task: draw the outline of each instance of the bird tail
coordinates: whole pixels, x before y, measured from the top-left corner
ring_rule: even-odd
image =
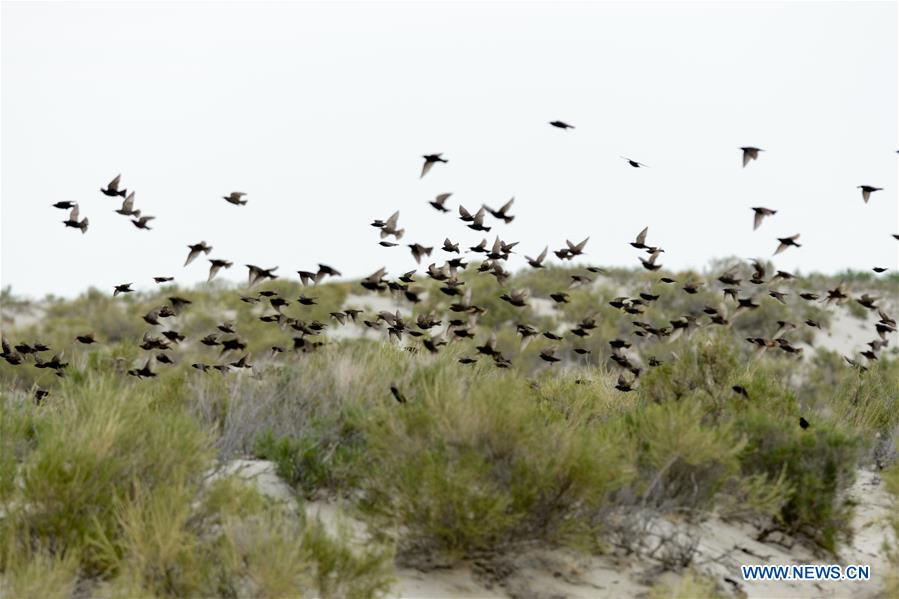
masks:
[[[125,189],[117,191],[117,194],[122,197],[126,197],[127,193],[127,190]]]

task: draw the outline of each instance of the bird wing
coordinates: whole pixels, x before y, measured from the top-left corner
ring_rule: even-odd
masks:
[[[129,212],[132,211],[134,200],[134,193],[132,190],[128,195],[123,202],[121,210]]]
[[[435,201],[441,205],[443,205],[452,194],[453,193],[443,193],[436,196]]]
[[[395,228],[398,222],[399,215],[399,211],[396,211],[388,218],[385,224],[385,228],[390,229]]]
[[[754,223],[753,230],[757,230],[764,218],[764,214],[760,211],[756,211],[754,217]]]
[[[505,214],[511,207],[514,202],[514,197],[507,201],[502,207],[501,206],[497,212],[501,214]]]
[[[547,255],[548,250],[548,246],[546,246],[536,259],[535,262],[541,263],[546,257]]]
[[[636,243],[641,245],[645,244],[646,237],[648,232],[648,227],[645,227],[637,236],[635,242],[636,240]]]
[[[872,190],[868,189],[863,188],[862,191],[863,199],[865,203],[868,203],[870,197],[871,191]]]
[[[431,169],[434,163],[426,159],[425,159],[420,176],[420,178],[423,178]]]
[[[115,191],[117,190],[120,183],[121,174],[119,174],[111,181],[110,182],[107,186],[109,190]]]
[[[79,217],[79,206],[76,204],[72,209],[70,212],[69,216],[69,220],[73,221],[77,221]]]
[[[202,251],[200,248],[191,248],[186,260],[183,266],[186,266],[194,260]]]

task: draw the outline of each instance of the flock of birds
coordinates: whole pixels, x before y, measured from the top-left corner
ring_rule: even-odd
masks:
[[[499,368],[508,368],[514,359],[498,350],[495,332],[478,344],[476,324],[486,309],[473,303],[471,289],[458,275],[469,266],[458,243],[446,238],[439,250],[450,256],[440,265],[433,261],[424,272],[447,299],[446,312],[430,311],[408,320],[399,312],[381,311],[367,318],[361,310],[351,309],[329,312],[335,327],[360,322],[368,329],[386,332],[389,341],[399,342],[405,337],[419,340],[420,344],[409,343],[408,350],[436,353],[450,342],[469,342],[472,351],[458,360],[463,364],[473,364],[483,357]],[[659,327],[643,320],[641,316],[661,297],[650,288],[634,297],[617,297],[609,303],[632,319],[633,337],[673,339],[700,326],[728,326],[735,315],[761,307],[758,300],[763,293],[784,304],[789,293],[780,287],[796,277],[779,269],[770,277],[763,262],[753,260],[747,288],[738,263],[717,276],[725,303],[678,317]],[[303,306],[316,305],[316,297],[303,294],[296,300],[284,297],[271,289],[255,293],[241,292],[240,300],[272,308],[258,318],[289,333],[294,351],[311,352],[322,346],[329,323],[289,316],[284,310],[295,302]],[[127,374],[143,379],[157,376],[157,366],[176,363],[170,353],[186,337],[163,321],[177,317],[192,304],[189,299],[174,296],[142,317],[153,328],[145,332],[138,347],[151,353],[142,366],[128,369]],[[504,288],[511,274],[504,265],[519,242],[506,242],[497,235],[491,245],[486,238],[466,252],[480,257],[476,273],[494,277],[503,291],[498,298],[519,309],[528,305],[529,290]],[[515,325],[523,347],[533,339],[542,338],[548,342],[539,352],[540,359],[549,364],[559,362],[562,343],[570,340],[573,353],[583,355],[591,352],[580,343],[597,327],[595,313],[587,314],[566,333],[540,329],[523,321]],[[841,284],[823,294],[805,291],[797,294],[803,301],[841,304],[853,300],[878,314],[874,338],[860,355],[873,362],[897,329],[896,320],[877,304],[878,299],[865,294],[854,299]],[[201,372],[254,368],[246,351],[247,345],[231,322],[225,322],[197,341],[204,346],[220,350],[218,363],[197,362],[191,365]],[[53,350],[41,342],[12,344],[3,336],[0,357],[16,367],[30,362],[35,368],[48,369],[63,377],[68,364],[59,352],[48,359],[42,355]],[[420,303],[425,289],[419,286],[413,269],[391,281],[383,267],[359,281],[362,289],[388,294],[412,304]],[[633,343],[627,338],[610,339],[611,359],[621,370],[615,387],[624,393],[633,390],[644,367],[655,367],[662,362],[650,355],[644,364],[638,357],[627,354]],[[473,213],[461,205],[457,207],[459,218],[469,229],[486,233],[513,220],[514,197],[496,209],[483,205]],[[135,194],[121,188],[120,174],[99,190],[106,196],[124,199],[116,213],[129,217],[136,228],[148,230],[153,218],[134,208]],[[772,335],[746,338],[759,351],[776,350],[797,356],[803,349],[789,341],[788,334],[801,325],[781,320]],[[639,232],[629,245],[645,254],[637,258],[648,272],[662,269],[659,259],[665,249],[648,243],[648,227]],[[386,248],[397,247],[404,234],[397,211],[385,219],[370,222],[379,232],[379,245]],[[568,303],[570,289],[591,283],[604,270],[586,265],[584,274],[572,274],[570,286],[549,295],[556,304]],[[303,289],[314,287],[327,277],[341,276],[340,271],[321,263],[316,270],[297,271]],[[80,218],[79,204],[63,200],[52,207],[71,211],[63,225],[88,232],[88,217]],[[247,290],[264,281],[277,279],[277,267],[265,268],[248,264]],[[568,241],[553,253],[558,259],[570,261],[583,254],[590,237],[576,243]],[[680,286],[682,293],[695,294],[707,283],[700,280],[679,281],[663,275],[657,282],[664,286]],[[184,267],[214,249],[204,241],[189,245]],[[420,178],[428,174],[434,166],[449,162],[441,153],[424,155]],[[765,207],[752,207],[754,231],[778,211]],[[414,243],[407,245],[416,264],[433,253],[435,247]],[[223,269],[231,269],[233,261],[209,257],[209,282]],[[546,246],[536,257],[524,256],[531,269],[543,269],[550,247]],[[743,168],[759,158],[761,147],[741,147]],[[428,204],[446,215],[452,193],[442,193]],[[797,234],[779,239],[774,255],[799,245]],[[246,192],[233,192],[221,198],[237,207],[247,205]],[[94,333],[83,333],[75,337],[76,343],[90,345],[101,342]],[[865,204],[882,187],[859,185]],[[114,286],[113,296],[133,292],[132,282]],[[868,368],[859,358],[843,356],[850,365],[863,371]],[[390,391],[400,404],[407,401],[400,389],[393,384]],[[648,168],[644,163],[622,156],[631,168]],[[551,121],[550,126],[565,130],[575,127],[562,121]],[[38,387],[34,398],[39,404],[49,392]],[[286,346],[271,346],[272,357],[288,350]],[[174,276],[153,277],[157,284],[172,282]],[[819,323],[807,319],[802,325],[821,328]],[[734,392],[748,396],[746,389],[735,385]],[[887,272],[886,267],[873,267],[875,273]],[[803,417],[799,424],[805,428],[809,425]],[[735,306],[728,313],[727,302]]]

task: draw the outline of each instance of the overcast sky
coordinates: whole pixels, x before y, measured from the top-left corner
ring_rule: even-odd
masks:
[[[528,256],[590,236],[585,258],[596,265],[638,265],[638,252],[626,244],[647,224],[650,244],[663,246],[665,267],[705,266],[711,256],[771,257],[779,237],[801,233],[802,247],[777,256],[777,267],[801,271],[897,266],[899,221],[897,206],[897,2],[358,3],[4,2],[2,6],[2,283],[25,295],[73,295],[93,285],[109,289],[124,281],[151,288],[154,275],[172,275],[185,284],[206,280],[205,258],[182,269],[188,244],[204,240],[214,246],[211,256],[235,261],[226,277],[245,280],[245,263],[279,267],[283,277],[325,261],[349,276],[367,275],[384,264],[393,275],[415,266],[407,248],[382,249],[370,221],[400,209],[405,242],[439,246],[445,236],[471,246],[484,235],[465,229],[454,210],[501,204],[514,195],[514,223],[494,230]],[[156,216],[152,231],[140,231],[114,211],[121,203],[98,192],[118,172],[143,213]],[[61,200],[77,201],[91,222],[87,235],[61,225],[67,213],[49,206]],[[450,160],[419,180],[421,154],[441,152]],[[440,192],[453,192],[450,215],[439,214],[426,203]],[[779,210],[753,233],[751,205]],[[759,160],[741,169],[740,145],[765,148]],[[247,206],[234,207],[220,198],[231,191],[247,191]],[[884,187],[865,206],[856,185]],[[558,118],[576,126],[565,132],[546,124]],[[633,170],[619,155],[645,162],[650,168]],[[519,254],[509,268],[524,264]]]

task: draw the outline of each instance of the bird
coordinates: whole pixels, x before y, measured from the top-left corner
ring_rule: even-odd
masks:
[[[147,223],[156,218],[153,216],[141,216],[136,220],[131,221],[136,228],[140,229],[151,230],[151,227],[147,226]]]
[[[444,206],[449,197],[453,195],[452,193],[443,193],[436,196],[434,200],[428,203],[437,210],[441,212],[446,213],[450,210]]]
[[[226,260],[220,259],[209,259],[210,264],[211,264],[208,277],[207,282],[211,281],[222,268],[228,269],[234,264],[231,262]]]
[[[765,150],[754,147],[748,146],[746,147],[741,147],[742,153],[742,164],[744,169],[750,161],[758,159],[758,153]]]
[[[868,203],[871,193],[882,190],[882,188],[875,187],[866,185],[861,185],[856,187],[862,190],[862,196],[865,203]]]
[[[630,243],[631,246],[638,249],[644,249],[648,247],[645,244],[646,239],[648,231],[648,227],[646,227],[636,236],[635,241]]]
[[[96,341],[95,334],[91,332],[91,333],[84,334],[76,336],[76,340],[82,344],[89,345],[97,342]]]
[[[128,283],[126,284],[122,284],[114,286],[114,294],[113,292],[114,297],[120,294],[133,292],[134,291],[131,287],[132,283]]]
[[[127,193],[126,189],[119,190],[118,187],[120,183],[121,179],[121,174],[118,174],[113,180],[109,182],[106,189],[101,188],[100,191],[104,194],[108,196],[113,197],[118,196],[125,197]]]
[[[753,207],[752,209],[754,212],[753,230],[757,230],[762,223],[765,217],[772,216],[778,211],[763,207]]]
[[[155,283],[160,284],[170,282],[174,280],[174,277],[168,276],[157,276],[153,277]]]
[[[420,264],[421,258],[423,256],[430,256],[433,249],[433,247],[427,247],[417,243],[413,244],[408,245],[414,258],[416,262]]]
[[[790,237],[781,238],[777,238],[779,244],[774,254],[774,256],[782,252],[787,248],[791,246],[794,247],[801,247],[801,244],[796,243],[796,239],[798,239],[800,235],[796,234]]]
[[[391,393],[398,403],[403,404],[408,403],[406,398],[396,385],[391,385],[390,388]]]
[[[633,160],[624,156],[620,156],[621,158],[627,162],[630,166],[634,168],[638,168],[643,167],[648,168],[648,165]]]
[[[69,201],[62,201],[53,204],[52,207],[60,209],[68,210],[76,206],[77,203]]]
[[[132,191],[123,201],[121,209],[115,210],[116,213],[128,216],[140,217],[141,211],[133,209],[134,199],[135,193]]]
[[[248,286],[252,287],[254,285],[258,282],[266,278],[272,280],[279,278],[273,273],[278,268],[277,266],[266,269],[250,264],[245,265],[248,269]]]
[[[543,268],[543,262],[547,256],[548,246],[546,246],[542,252],[535,258],[533,258],[526,256],[525,257],[529,265],[534,268]]]
[[[79,221],[79,208],[77,204],[72,209],[67,220],[63,221],[63,223],[66,227],[79,228],[83,234],[88,230],[89,221],[87,217]]]
[[[431,169],[435,163],[439,162],[443,163],[447,163],[449,160],[442,158],[442,153],[437,153],[435,154],[423,155],[424,161],[421,171],[420,178],[423,178]]]
[[[381,230],[380,234],[381,240],[392,235],[398,241],[401,239],[404,233],[404,229],[398,229],[397,226],[399,215],[399,211],[395,211],[386,221],[381,221],[377,220],[372,223],[373,225],[378,224]]]
[[[628,382],[624,374],[622,372],[619,376],[615,386],[616,389],[623,392],[629,392],[633,390],[633,383]]]
[[[201,241],[200,243],[188,245],[190,251],[184,264],[185,267],[192,262],[200,253],[204,253],[208,255],[211,251],[213,249],[212,246],[207,245],[205,241]]]
[[[568,260],[575,256],[583,254],[583,250],[590,238],[589,236],[580,242],[576,244],[566,239],[566,241],[568,252]]]
[[[480,231],[489,232],[491,228],[484,225],[483,222],[486,215],[486,208],[482,206],[478,211],[471,219],[471,224],[466,226],[471,229],[476,231]]]
[[[226,201],[234,205],[247,205],[247,200],[242,198],[247,194],[244,192],[238,192],[234,191],[236,192],[232,192],[227,196],[221,196]]]
[[[800,416],[799,421],[799,423],[800,427],[804,430],[809,428],[810,424],[804,417]]]
[[[459,246],[459,242],[453,243],[449,238],[445,238],[444,243],[443,241],[442,251],[450,253],[455,253],[460,254]]]
[[[559,120],[549,121],[550,125],[557,128],[565,130],[568,129],[574,129],[575,127],[565,122]]]
[[[873,267],[872,269],[875,273],[880,274],[889,270],[888,268],[884,267]]]
[[[515,217],[507,214],[509,210],[514,202],[515,198],[513,197],[503,205],[497,210],[495,210],[485,206],[488,212],[494,217],[498,219],[503,220],[507,224],[511,223]]]

